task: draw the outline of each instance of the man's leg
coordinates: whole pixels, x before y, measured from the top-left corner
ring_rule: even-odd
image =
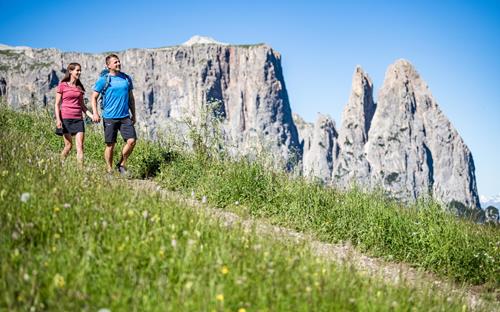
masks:
[[[120,161],[119,161],[118,165],[125,168],[128,158],[132,152],[135,146],[137,137],[134,125],[130,118],[124,118],[121,122],[120,127],[120,131],[123,138],[126,142],[122,150],[121,157]]]
[[[134,138],[132,138],[127,140],[125,145],[123,147],[120,160],[119,165],[123,167],[126,167],[126,163],[128,158],[132,152],[134,148],[136,143],[136,139]]]
[[[76,141],[77,159],[78,163],[82,166],[83,166],[84,154],[84,132],[78,132],[76,135]]]
[[[106,145],[104,153],[104,158],[107,166],[107,170],[110,174],[113,169],[113,155],[114,147],[116,143],[116,139],[118,130],[118,125],[115,120],[111,119],[103,119],[104,131],[104,140]]]
[[[71,150],[72,148],[72,138],[71,134],[67,133],[65,133],[64,135],[63,133],[63,138],[65,146],[64,146],[63,150],[60,155],[61,159],[61,160],[65,160],[65,159]]]
[[[113,168],[113,154],[115,143],[106,143],[105,151],[104,152],[104,156],[107,167],[107,171],[110,172],[112,172]]]

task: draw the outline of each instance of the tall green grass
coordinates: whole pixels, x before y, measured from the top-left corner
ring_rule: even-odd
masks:
[[[267,237],[260,237],[253,231],[247,232],[238,227],[228,229],[203,213],[180,205],[157,192],[134,188],[124,180],[109,176],[92,165],[80,170],[72,158],[61,164],[53,149],[60,148],[56,137],[41,135],[39,116],[15,113],[2,109],[0,115],[1,129],[0,174],[0,310],[18,311],[72,311],[76,310],[95,311],[105,308],[115,311],[339,311],[351,310],[372,311],[462,311],[465,306],[461,298],[434,288],[425,283],[419,288],[388,286],[377,279],[360,275],[354,268],[339,267],[312,256],[307,246],[271,240]],[[87,152],[88,162],[101,156]]]
[[[257,162],[239,161],[230,161],[219,158],[204,157],[166,146],[140,140],[131,158],[130,166],[136,177],[155,176],[167,188],[189,194],[194,191],[199,198],[206,196],[211,203],[243,215],[267,218],[278,224],[314,234],[320,239],[327,242],[350,241],[361,250],[390,260],[403,261],[464,283],[481,284],[490,289],[498,288],[500,284],[500,231],[498,227],[477,224],[446,213],[436,202],[421,202],[408,206],[387,199],[380,193],[368,194],[355,190],[345,193],[304,180],[269,170]],[[61,139],[50,133],[49,116],[15,113],[7,109],[2,109],[2,126],[29,133],[35,138],[47,139],[51,150],[56,151],[62,148]],[[87,131],[86,158],[102,165],[102,135],[98,129]]]
[[[357,189],[344,193],[298,178],[291,178],[285,174],[274,173],[259,164],[245,161],[212,161],[200,162],[196,156],[183,155],[161,166],[159,177],[164,186],[188,194],[193,191],[200,197],[205,196],[216,206],[225,208],[241,214],[267,218],[278,224],[314,234],[320,239],[327,242],[350,241],[360,249],[390,260],[403,261],[432,271],[460,282],[485,285],[494,288],[500,286],[500,231],[498,227],[477,224],[454,216],[444,211],[440,205],[434,202],[421,202],[408,206],[389,200],[379,193],[363,193]]]

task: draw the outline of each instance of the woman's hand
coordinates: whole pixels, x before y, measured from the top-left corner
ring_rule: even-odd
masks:
[[[62,128],[62,121],[58,119],[56,122],[56,128]]]

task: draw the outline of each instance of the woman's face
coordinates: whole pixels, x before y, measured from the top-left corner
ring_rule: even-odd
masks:
[[[81,74],[81,68],[80,66],[76,66],[73,70],[70,70],[70,74],[71,76],[74,80],[79,79],[79,78]]]

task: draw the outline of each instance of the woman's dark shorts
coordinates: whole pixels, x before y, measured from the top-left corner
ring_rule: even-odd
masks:
[[[69,134],[74,135],[80,132],[85,132],[84,121],[81,119],[62,119],[63,134]]]
[[[118,119],[103,119],[104,130],[105,138],[105,143],[116,143],[117,135],[118,131],[120,131],[122,138],[126,141],[129,139],[137,139],[135,128],[132,121],[129,117]]]

